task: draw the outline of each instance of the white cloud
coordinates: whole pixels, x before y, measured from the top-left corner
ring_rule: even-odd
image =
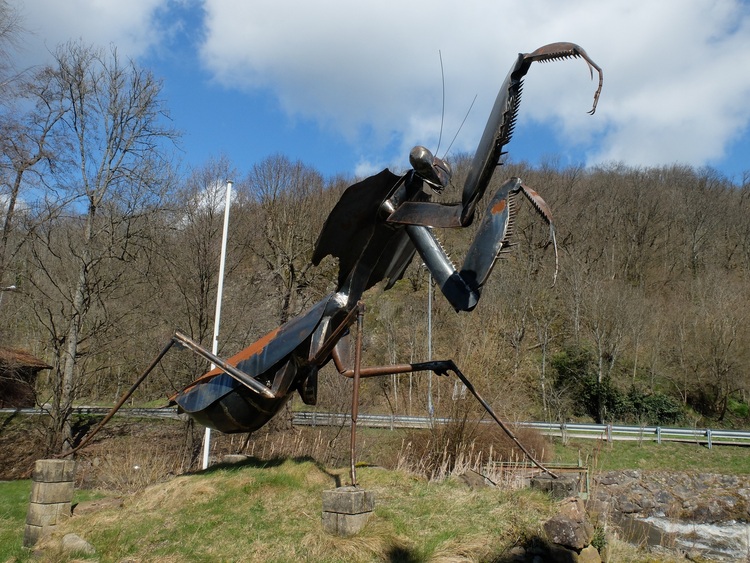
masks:
[[[124,2],[101,0],[20,0],[15,3],[21,17],[21,24],[30,34],[19,53],[18,66],[22,68],[46,62],[45,51],[53,51],[58,44],[71,40],[81,39],[86,43],[105,46],[114,43],[123,54],[135,58],[142,55],[157,44],[164,36],[164,29],[157,24],[157,12],[168,4],[168,0],[128,0]]]
[[[355,167],[354,174],[355,178],[364,178],[372,175],[377,173],[383,169],[387,165],[383,163],[377,163],[362,159],[357,163]]]
[[[731,143],[747,132],[750,121],[750,75],[743,62],[750,49],[750,4],[742,0],[578,0],[562,3],[551,0],[468,0],[459,4],[445,0],[360,0],[321,0],[313,2],[198,0],[130,0],[124,3],[99,0],[17,0],[28,27],[51,48],[61,41],[82,37],[87,43],[116,44],[122,54],[134,57],[168,47],[173,32],[182,26],[187,5],[195,18],[181,36],[198,43],[203,66],[218,83],[232,89],[271,91],[291,120],[313,121],[325,130],[343,135],[354,145],[380,148],[362,156],[360,170],[368,169],[377,162],[402,162],[413,143],[436,147],[441,121],[442,92],[439,51],[445,67],[444,148],[456,132],[476,94],[477,99],[453,150],[471,151],[475,148],[498,88],[519,51],[530,51],[551,41],[576,41],[605,71],[604,91],[595,117],[587,116],[595,86],[581,60],[532,65],[528,74],[518,127],[532,120],[548,127],[558,143],[585,151],[591,164],[612,160],[644,166],[681,162],[700,165],[721,160]]]
[[[750,48],[750,6],[735,0],[688,2],[681,0],[582,0],[562,4],[549,0],[510,1],[476,0],[460,4],[438,0],[409,2],[382,0],[355,3],[343,0],[300,3],[291,9],[288,3],[269,1],[242,3],[206,0],[207,36],[202,48],[203,61],[220,82],[244,88],[271,88],[289,115],[315,119],[325,126],[342,132],[354,140],[365,136],[383,145],[398,137],[400,155],[416,142],[435,145],[440,125],[441,93],[438,51],[442,51],[446,79],[446,136],[453,136],[475,94],[478,101],[457,143],[460,150],[473,150],[499,85],[519,50],[529,51],[549,42],[564,40],[580,43],[605,71],[605,86],[596,118],[587,117],[594,88],[581,61],[532,66],[527,79],[519,126],[528,118],[555,125],[564,145],[598,138],[601,144],[587,147],[591,163],[613,160],[639,165],[652,165],[677,161],[699,164],[718,158],[750,121],[750,76],[741,62]]]

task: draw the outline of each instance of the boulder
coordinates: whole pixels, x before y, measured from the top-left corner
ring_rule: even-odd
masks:
[[[591,543],[594,533],[594,528],[588,520],[581,500],[577,498],[568,498],[561,503],[559,513],[544,523],[543,528],[550,542],[579,552]]]
[[[95,548],[89,543],[79,536],[72,533],[64,535],[61,541],[62,552],[69,554],[90,555],[94,555],[96,552]]]
[[[484,488],[490,486],[485,477],[473,470],[469,470],[459,475],[459,479],[467,485],[471,489]]]
[[[597,549],[592,545],[590,545],[581,550],[580,554],[578,554],[578,563],[602,563],[601,557]]]

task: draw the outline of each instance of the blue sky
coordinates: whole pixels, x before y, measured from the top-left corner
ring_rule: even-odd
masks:
[[[437,147],[442,112],[441,56],[445,75],[445,114],[441,155],[455,134],[475,96],[477,100],[451,151],[473,152],[498,89],[517,54],[557,40],[579,43],[604,70],[604,90],[595,116],[587,115],[595,87],[582,60],[532,65],[527,78],[516,133],[508,148],[511,158],[536,163],[555,157],[560,164],[597,165],[618,162],[633,166],[683,164],[713,167],[738,182],[750,167],[750,73],[745,62],[750,51],[750,4],[739,0],[575,0],[467,0],[461,4],[444,0],[379,1],[323,0],[300,2],[277,0],[130,0],[123,2],[89,0],[9,0],[19,10],[27,31],[17,63],[25,67],[49,61],[48,51],[69,38],[105,46],[111,43],[164,80],[164,95],[176,128],[183,132],[181,157],[186,165],[200,167],[212,156],[227,155],[241,173],[274,152],[303,161],[329,176],[340,173],[351,176],[407,166],[410,146]]]

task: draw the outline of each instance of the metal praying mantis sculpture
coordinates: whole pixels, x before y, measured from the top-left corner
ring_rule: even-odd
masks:
[[[340,374],[353,379],[351,450],[351,482],[356,486],[355,449],[359,378],[430,370],[439,375],[456,375],[506,433],[536,465],[546,472],[500,419],[451,359],[375,367],[361,367],[362,322],[364,309],[360,299],[366,290],[385,280],[385,290],[393,286],[418,252],[446,299],[458,311],[471,311],[478,303],[484,285],[498,257],[509,249],[520,194],[524,195],[550,227],[557,267],[557,252],[551,213],[545,201],[517,177],[505,181],[492,197],[460,270],[456,270],[431,228],[460,228],[470,225],[512,133],[520,101],[522,81],[532,63],[580,56],[588,64],[592,79],[594,68],[600,77],[590,114],[594,114],[602,86],[603,73],[581,47],[571,43],[553,43],[518,57],[500,89],[465,182],[461,203],[450,204],[430,202],[430,192],[440,193],[450,180],[451,172],[449,164],[418,145],[410,153],[411,170],[398,177],[387,169],[348,188],[328,216],[311,259],[316,266],[329,254],[339,259],[338,288],[307,311],[271,332],[225,361],[178,332],[110,413],[76,450],[82,448],[136,389],[174,343],[184,346],[217,365],[170,399],[198,423],[226,433],[253,432],[268,422],[297,391],[305,404],[316,404],[318,370],[332,360]],[[356,321],[356,340],[354,364],[347,367],[343,359],[344,343]]]

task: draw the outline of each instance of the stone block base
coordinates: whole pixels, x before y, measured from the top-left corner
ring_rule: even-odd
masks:
[[[32,548],[40,538],[71,515],[71,502],[74,490],[75,470],[75,462],[68,460],[49,459],[51,460],[37,460],[32,477],[32,487],[25,528],[23,546]]]
[[[365,525],[374,511],[374,494],[370,491],[364,490],[357,487],[348,486],[322,492],[323,503],[322,522],[324,530],[328,533],[345,537],[357,534]]]
[[[570,497],[578,496],[579,486],[579,479],[576,477],[562,476],[556,479],[546,475],[541,475],[531,479],[530,485],[532,489],[540,490],[546,492],[554,499],[561,500]]]

